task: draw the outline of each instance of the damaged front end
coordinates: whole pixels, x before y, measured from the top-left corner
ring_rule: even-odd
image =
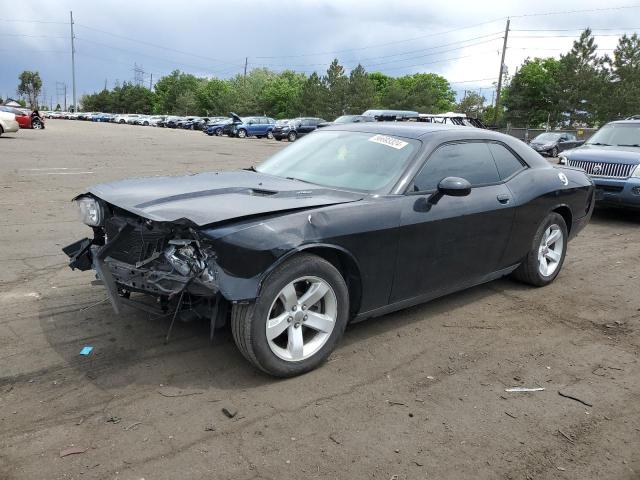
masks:
[[[94,239],[85,238],[62,249],[70,258],[69,266],[73,269],[85,270],[94,269],[98,279],[105,287],[115,312],[120,314],[122,302],[131,303],[128,299],[133,291],[155,296],[161,311],[166,311],[173,300],[178,300],[176,311],[181,307],[188,306],[193,315],[211,317],[219,301],[218,270],[215,260],[215,253],[206,240],[201,239],[196,230],[186,222],[156,222],[137,216],[113,206],[100,203],[99,207],[105,212],[97,225],[91,225],[94,231]]]

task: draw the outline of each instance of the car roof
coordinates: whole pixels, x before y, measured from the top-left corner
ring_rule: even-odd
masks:
[[[629,124],[636,125],[640,124],[640,119],[627,119],[623,120],[619,120],[606,123],[608,124]]]
[[[365,123],[339,124],[326,127],[322,131],[339,130],[345,130],[388,135],[393,135],[415,139],[419,139],[431,133],[440,131],[453,130],[467,130],[476,133],[483,130],[481,129],[444,124],[436,124],[412,122],[369,122]]]

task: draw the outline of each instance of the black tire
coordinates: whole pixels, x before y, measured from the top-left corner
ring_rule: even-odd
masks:
[[[269,131],[267,131],[266,137],[271,140],[272,139],[274,138],[273,133],[270,129]]]
[[[223,131],[222,128],[217,128],[215,131],[215,135],[217,136],[221,136],[223,135]]]
[[[290,132],[287,136],[287,140],[290,142],[294,142],[297,138],[297,133],[295,132]]]
[[[282,138],[278,137],[274,138],[278,141],[282,141]]]
[[[568,239],[568,233],[566,224],[564,218],[557,213],[551,212],[544,220],[538,228],[532,240],[528,254],[520,265],[512,274],[514,278],[530,285],[538,287],[545,286],[553,282],[561,270],[566,254]],[[551,274],[546,276],[540,272],[538,255],[544,233],[551,225],[557,225],[562,233],[563,244],[561,256],[557,266]]]
[[[236,135],[239,138],[245,138],[249,135],[247,135],[247,131],[244,129],[239,129]]]
[[[558,153],[558,148],[556,147],[554,147],[551,152],[551,156],[554,158],[556,158],[557,157],[559,152]]]
[[[252,303],[235,303],[232,308],[231,321],[231,328],[235,343],[244,357],[256,367],[266,373],[278,377],[290,377],[302,374],[314,369],[326,360],[343,334],[348,320],[349,310],[349,297],[346,283],[339,271],[329,262],[315,255],[307,254],[299,254],[283,263],[275,269],[264,283],[260,296]],[[337,298],[337,316],[333,330],[326,342],[317,352],[310,357],[299,361],[290,361],[284,360],[274,354],[269,345],[266,334],[266,323],[271,306],[283,288],[297,278],[310,275],[321,278],[331,286]]]
[[[149,126],[149,122],[145,121],[143,124],[143,126]]]
[[[0,137],[4,132],[4,131],[1,125],[0,126]]]
[[[126,123],[124,119],[123,121],[122,119],[118,122],[121,124],[125,124]]]

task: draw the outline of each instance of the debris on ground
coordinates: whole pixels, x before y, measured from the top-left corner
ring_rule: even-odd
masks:
[[[558,429],[558,433],[560,434],[565,438],[571,443],[573,444],[574,442],[574,440],[567,434],[562,431],[563,430]]]
[[[543,391],[546,389],[543,387],[532,387],[534,388],[526,387],[510,387],[512,388],[507,388],[506,387],[505,392],[517,393],[515,392],[534,392]]]
[[[87,448],[77,447],[71,447],[60,451],[60,455],[59,453],[60,458],[61,458],[72,455],[85,453],[87,450]]]
[[[116,424],[120,423],[122,419],[120,417],[116,416],[111,416],[106,419],[106,423],[111,423]]]
[[[507,411],[503,412],[508,416],[514,419],[515,419],[519,418],[515,415]]]
[[[204,390],[188,389],[181,389],[173,387],[165,387],[158,390],[159,394],[165,397],[173,398],[174,397],[181,397],[204,394]]]
[[[558,393],[561,396],[578,402],[586,406],[591,407],[594,405],[590,402],[586,400],[582,399],[577,396],[572,392],[564,390],[559,390]]]
[[[330,433],[328,438],[335,443],[339,445],[342,443],[340,439],[338,438],[336,434],[332,433]]]
[[[212,424],[210,424],[205,426],[204,431],[211,432],[216,430],[215,426]]]
[[[142,422],[135,422],[125,427],[124,428],[125,431],[133,430],[137,428],[138,426],[142,424]]]
[[[387,403],[391,406],[397,405],[398,406],[406,406],[406,404],[402,402],[395,401],[389,400],[387,400]]]
[[[235,417],[236,416],[238,412],[237,409],[236,409],[232,407],[226,408],[228,407],[223,407],[222,410],[223,414],[226,416],[231,419]]]
[[[93,346],[84,346],[81,350],[79,354],[83,356],[88,356],[93,350]]]

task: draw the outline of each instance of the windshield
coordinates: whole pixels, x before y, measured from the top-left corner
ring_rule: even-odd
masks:
[[[339,117],[335,119],[334,123],[339,123],[337,124],[346,123],[351,123],[358,119],[358,117],[357,116],[349,115],[345,115]]]
[[[626,124],[609,124],[604,126],[593,135],[585,144],[599,145],[628,146],[640,146],[640,123],[636,124],[628,123]]]
[[[552,142],[558,140],[561,134],[557,133],[543,133],[534,138],[534,141],[543,141]]]
[[[282,119],[284,120],[277,120],[275,124],[275,125],[280,126],[284,126],[289,124],[290,120],[286,119]]]
[[[259,166],[256,170],[262,173],[288,178],[292,178],[324,186],[370,192],[382,191],[391,187],[398,179],[412,156],[419,148],[420,142],[416,140],[369,133],[336,131],[324,132],[317,131],[275,154]]]

